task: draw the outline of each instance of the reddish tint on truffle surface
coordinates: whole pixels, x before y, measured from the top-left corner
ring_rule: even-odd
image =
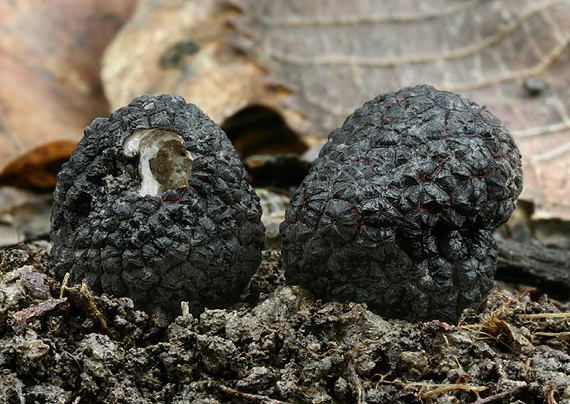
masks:
[[[308,175],[293,196],[280,229],[283,236],[283,250],[287,282],[305,286],[319,298],[366,303],[370,309],[382,315],[414,321],[437,319],[455,322],[464,308],[477,306],[491,290],[496,269],[497,251],[491,231],[509,219],[522,188],[521,155],[512,137],[501,122],[485,108],[455,94],[423,85],[381,95],[365,104],[346,119],[342,127],[333,131]]]

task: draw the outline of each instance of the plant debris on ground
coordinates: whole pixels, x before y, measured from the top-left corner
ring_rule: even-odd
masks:
[[[323,403],[560,403],[570,401],[570,305],[552,300],[531,290],[512,293],[498,288],[478,310],[466,310],[457,325],[436,321],[413,323],[400,320],[386,320],[358,304],[315,301],[303,287],[286,285],[279,250],[265,250],[262,263],[243,297],[244,301],[226,309],[206,310],[200,316],[183,315],[168,323],[134,308],[131,299],[93,295],[85,285],[69,287],[54,280],[44,249],[28,244],[0,249],[0,403],[7,403]]]

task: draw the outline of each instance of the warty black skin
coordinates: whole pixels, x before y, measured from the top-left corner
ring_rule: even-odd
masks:
[[[477,306],[488,294],[493,284],[497,260],[497,248],[491,232],[510,217],[522,188],[523,177],[520,152],[502,122],[483,107],[460,96],[423,85],[384,94],[366,103],[347,118],[342,127],[332,132],[306,178],[294,194],[280,228],[287,283],[304,285],[321,299],[366,303],[369,309],[383,316],[413,321],[439,319],[446,321],[456,321],[464,308]]]
[[[154,96],[144,95],[135,99],[127,106],[112,113],[109,118],[97,118],[85,131],[85,135],[58,176],[51,215],[52,263],[58,278],[62,279],[67,271],[71,274],[70,283],[77,283],[85,279],[94,291],[132,297],[136,307],[151,312],[161,312],[171,319],[180,313],[180,301],[188,301],[191,314],[198,314],[204,307],[215,308],[235,303],[260,263],[264,237],[259,199],[249,183],[247,173],[233,146],[221,129],[195,105],[186,103],[183,98],[169,95]],[[142,196],[135,191],[142,182],[138,167],[139,156],[127,157],[124,151],[124,141],[137,130],[152,128],[171,131],[182,136],[184,149],[193,153],[192,172],[185,186],[167,190],[159,196]]]

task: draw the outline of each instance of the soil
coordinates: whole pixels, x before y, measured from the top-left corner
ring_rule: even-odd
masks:
[[[197,317],[187,314],[170,323],[137,310],[130,299],[94,295],[84,286],[67,287],[54,280],[45,250],[35,245],[22,244],[0,249],[0,403],[88,404],[93,403],[391,403],[570,403],[570,303],[552,300],[531,290],[509,292],[496,285],[494,292],[478,310],[465,310],[458,325],[434,321],[418,323],[385,319],[369,311],[362,304],[344,304],[314,300],[304,288],[285,284],[279,250],[265,250],[262,263],[241,302],[227,309],[207,310]]]

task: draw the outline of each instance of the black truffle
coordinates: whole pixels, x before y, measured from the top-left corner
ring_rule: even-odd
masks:
[[[380,95],[351,114],[341,127],[333,131],[307,176],[294,194],[281,227],[287,282],[306,286],[320,299],[363,302],[373,311],[385,316],[413,321],[437,319],[455,322],[464,308],[476,306],[491,290],[496,269],[497,249],[491,231],[509,219],[522,188],[521,157],[512,137],[501,122],[485,108],[455,94],[423,85]]]
[[[107,118],[97,118],[85,131],[85,135],[58,175],[51,215],[53,247],[51,257],[56,274],[60,279],[69,271],[72,284],[86,280],[93,290],[132,298],[136,306],[150,312],[161,311],[171,318],[180,313],[180,301],[188,301],[191,313],[197,314],[205,307],[221,307],[235,303],[260,263],[264,237],[259,199],[249,183],[247,173],[233,146],[224,133],[210,118],[194,105],[186,103],[183,98],[169,95],[154,96],[142,95]]]

